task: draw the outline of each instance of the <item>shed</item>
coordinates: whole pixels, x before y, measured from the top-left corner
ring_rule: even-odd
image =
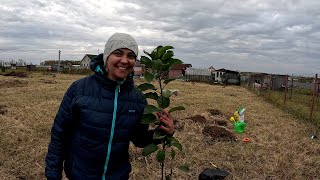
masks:
[[[251,74],[248,79],[248,86],[251,86],[255,88],[267,88],[269,83],[271,79],[271,75],[266,73],[253,73],[255,74]]]
[[[240,75],[238,71],[226,70],[225,69],[224,73],[221,78],[223,83],[225,84],[229,84],[240,85]]]
[[[272,82],[271,88],[274,90],[280,89],[285,87],[288,80],[288,76],[286,75],[278,75],[274,74],[272,75],[271,76],[272,81],[271,84]]]

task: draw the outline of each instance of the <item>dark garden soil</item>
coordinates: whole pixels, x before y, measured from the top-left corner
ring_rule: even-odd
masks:
[[[231,131],[225,128],[225,127],[213,125],[214,126],[205,126],[203,129],[202,133],[206,136],[210,136],[212,139],[213,140],[230,141],[235,141],[236,139],[236,138],[235,134]]]

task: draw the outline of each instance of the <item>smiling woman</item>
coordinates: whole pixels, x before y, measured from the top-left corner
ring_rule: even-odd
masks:
[[[95,179],[99,180],[110,179],[119,179],[124,180],[128,179],[131,168],[128,151],[130,141],[138,147],[143,147],[149,144],[153,143],[153,130],[149,130],[148,125],[141,124],[140,120],[147,102],[142,96],[134,87],[132,74],[138,51],[138,45],[132,36],[122,33],[116,33],[110,37],[105,46],[104,53],[99,55],[90,62],[90,67],[96,74],[81,79],[73,83],[67,91],[62,101],[51,130],[51,140],[46,158],[46,175],[49,180],[54,179],[61,179],[63,167],[68,179]],[[168,122],[167,128],[164,132],[172,136],[174,129],[172,118],[161,113],[158,117],[164,119]]]
[[[105,46],[104,54],[103,57],[104,63],[106,70],[108,73],[108,78],[109,78],[116,81],[118,80],[122,81],[133,71],[133,67],[135,63],[138,52],[138,46],[136,42],[133,37],[127,34],[121,33],[115,33],[115,34],[111,36]]]
[[[136,59],[136,55],[129,49],[121,48],[123,49],[118,49],[111,53],[109,57],[107,58],[106,63],[106,69],[108,72],[108,78],[109,78],[116,81],[119,80],[124,80],[131,72],[132,74],[133,69]]]

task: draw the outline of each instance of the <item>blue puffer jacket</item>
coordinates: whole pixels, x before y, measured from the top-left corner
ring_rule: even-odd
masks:
[[[101,180],[128,179],[131,168],[128,151],[130,140],[138,147],[142,147],[152,142],[152,132],[148,130],[148,126],[140,124],[139,121],[143,113],[146,102],[139,93],[135,91],[132,78],[128,77],[123,83],[112,81],[106,77],[107,72],[103,69],[102,53],[91,62],[91,69],[98,71],[95,74],[79,80],[73,83],[67,91],[62,101],[54,122],[51,132],[51,140],[46,158],[46,168],[45,173],[48,179],[61,179],[63,166],[68,178],[72,180]]]

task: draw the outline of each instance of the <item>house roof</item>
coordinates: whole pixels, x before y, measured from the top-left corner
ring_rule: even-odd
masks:
[[[88,54],[84,55],[86,56],[91,60],[93,60],[97,55]]]
[[[89,54],[85,54],[81,61],[80,60],[79,64],[84,60],[86,56],[90,59],[90,61],[94,59],[97,55]]]
[[[192,67],[192,65],[190,64],[178,64],[174,65],[171,69],[172,70],[185,70],[190,67]]]
[[[223,68],[215,70],[217,72],[225,72],[227,70]]]

